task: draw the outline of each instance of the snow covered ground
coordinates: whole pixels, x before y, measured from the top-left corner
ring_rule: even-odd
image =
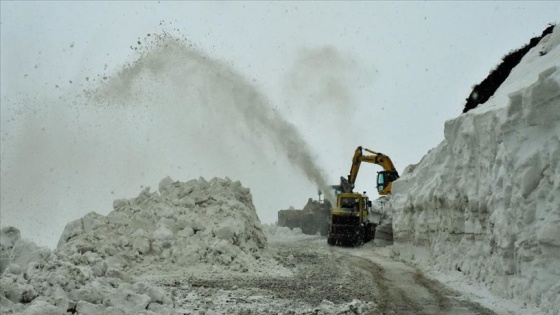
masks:
[[[3,227],[0,234],[0,304],[3,314],[259,314],[358,314],[369,313],[410,314],[559,314],[560,308],[560,32],[558,28],[528,53],[492,98],[485,104],[446,123],[444,141],[394,183],[393,196],[383,207],[393,218],[395,245],[385,247],[368,244],[360,248],[329,247],[323,238],[271,225],[261,225],[248,189],[229,179],[195,180],[177,183],[168,177],[162,180],[156,193],[144,188],[136,198],[115,200],[113,211],[106,216],[92,212],[66,226],[56,249],[42,248],[22,237],[16,227]]]
[[[430,152],[416,165],[410,166],[400,179],[394,183],[392,200],[388,206],[392,212],[395,241],[394,250],[401,259],[431,268],[437,277],[458,286],[466,282],[479,284],[494,294],[529,305],[535,305],[546,314],[560,314],[560,28],[556,27],[553,33],[547,36],[527,54],[489,101],[445,124],[445,140]]]
[[[264,249],[266,245],[266,237],[256,214],[249,190],[228,179],[194,180],[185,183],[177,182],[168,177],[160,181],[159,192],[150,192],[147,187],[135,199],[114,201],[114,211],[105,216],[93,212],[80,219],[69,223],[62,234],[56,250],[52,251],[21,239],[18,229],[11,227],[2,228],[1,237],[2,261],[2,289],[1,300],[3,313],[20,312],[25,310],[25,314],[59,314],[69,310],[84,314],[95,314],[105,312],[110,314],[169,313],[173,308],[169,292],[136,280],[147,269],[164,273],[181,268],[186,271],[194,270],[198,273],[210,273],[223,270],[246,273],[282,274],[286,272]]]
[[[380,247],[371,243],[359,248],[341,248],[328,246],[324,237],[302,234],[300,230],[260,224],[251,201],[251,194],[237,182],[227,179],[195,180],[184,183],[174,181],[168,177],[161,181],[158,192],[151,192],[147,187],[135,198],[114,201],[114,211],[107,216],[91,213],[80,219],[69,223],[60,238],[59,246],[52,251],[24,240],[15,227],[4,227],[1,234],[2,265],[0,305],[4,314],[191,314],[365,314],[372,313],[401,314],[524,314],[520,312],[500,312],[499,306],[507,304],[489,294],[469,297],[453,289],[454,285],[467,293],[473,288],[457,282],[449,289],[425,277],[417,268],[399,262],[392,247]]]
[[[330,263],[328,252],[320,253],[325,258],[318,261],[312,260],[319,254],[291,250],[291,245],[306,241],[311,242],[310,248],[326,244],[324,240],[274,225],[265,226],[266,236],[256,214],[249,190],[228,179],[194,180],[185,183],[177,182],[168,177],[161,180],[157,193],[145,187],[136,198],[115,200],[113,211],[106,216],[92,212],[80,219],[68,223],[55,250],[40,247],[22,238],[17,228],[7,226],[1,230],[1,285],[0,304],[3,314],[65,314],[69,312],[80,314],[239,314],[262,313],[335,314],[372,309],[373,303],[351,299],[353,290],[340,294],[333,288],[338,282],[331,282],[328,268],[339,271],[338,263]],[[300,299],[301,289],[306,287],[310,277],[315,277],[323,289]],[[267,238],[274,244],[287,245],[283,250],[272,250],[268,247]],[[343,275],[346,287],[357,280]],[[298,274],[303,265],[307,266],[305,280]],[[329,296],[346,298],[335,303],[325,298]],[[317,264],[324,264],[325,268],[316,269]]]

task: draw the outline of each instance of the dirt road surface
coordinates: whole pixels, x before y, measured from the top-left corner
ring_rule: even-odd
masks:
[[[213,275],[192,273],[165,277],[151,277],[150,281],[172,292],[175,308],[179,314],[376,314],[456,314],[460,315],[473,314],[495,314],[494,312],[466,299],[460,294],[429,278],[413,267],[376,253],[375,248],[370,246],[370,250],[328,246],[324,239],[318,237],[294,242],[271,242],[268,249],[282,265],[292,271],[291,276],[257,276],[249,274]]]

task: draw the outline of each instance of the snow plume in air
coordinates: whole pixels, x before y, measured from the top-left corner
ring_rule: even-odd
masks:
[[[293,107],[298,107],[291,109],[301,114],[310,115],[320,113],[321,119],[325,119],[325,114],[335,122],[344,123],[344,119],[350,121],[358,106],[355,100],[360,88],[367,84],[372,76],[367,68],[352,57],[343,53],[332,46],[324,46],[319,48],[307,49],[301,49],[298,53],[293,64],[285,78],[284,92],[289,98],[289,104]]]
[[[306,126],[311,124],[316,127],[310,131],[312,137],[327,138],[338,145],[329,152],[331,160],[348,161],[348,152],[360,145],[366,145],[358,141],[355,135],[364,135],[369,132],[365,125],[357,123],[356,116],[364,106],[372,106],[371,102],[363,105],[360,100],[371,100],[371,89],[363,87],[372,87],[372,80],[375,76],[373,66],[353,55],[341,51],[335,47],[327,45],[322,47],[300,49],[295,56],[292,66],[288,68],[282,87],[282,96],[286,105],[286,112],[295,124]],[[342,173],[335,177],[337,182],[340,175],[347,175]],[[343,166],[345,171],[347,167],[346,161]]]
[[[355,61],[343,55],[334,46],[324,46],[324,47],[313,49],[302,49],[299,53],[288,75],[287,88],[295,97],[303,99],[307,101],[310,108],[315,109],[320,106],[324,111],[324,106],[328,106],[332,109],[340,108],[345,110],[351,108],[356,105],[352,101],[352,94],[350,84],[355,85],[357,65]]]
[[[267,159],[274,162],[276,157],[269,149],[274,148],[311,181],[315,183],[324,191],[329,191],[321,169],[316,164],[308,145],[296,128],[272,108],[265,97],[245,78],[233,70],[228,64],[210,58],[184,41],[165,35],[151,37],[151,41],[139,59],[128,65],[90,95],[98,102],[113,106],[120,104],[124,106],[151,107],[156,117],[175,128],[176,137],[183,137],[190,147],[198,148],[204,163],[213,162],[221,163],[229,162],[201,154],[209,147],[221,146],[226,151],[242,142],[248,147],[240,155],[241,160],[251,154],[251,159]]]

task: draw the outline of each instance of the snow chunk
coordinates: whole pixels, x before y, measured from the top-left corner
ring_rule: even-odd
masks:
[[[83,233],[84,231],[83,220],[81,219],[77,219],[67,224],[61,236],[57,245],[57,249],[63,246],[70,239]]]
[[[138,294],[132,290],[128,290],[118,290],[115,295],[108,296],[105,300],[103,304],[110,306],[120,309],[124,312],[137,314],[142,311],[146,309],[151,300],[150,296],[143,294]]]
[[[51,304],[45,301],[40,300],[36,300],[38,301],[35,301],[27,308],[23,314],[26,315],[57,315],[66,314],[66,312]]]
[[[16,242],[21,238],[20,230],[14,227],[5,227],[0,230],[0,273],[1,275],[9,264],[11,259],[10,254],[11,251]]]
[[[167,176],[160,181],[159,186],[159,191],[161,195],[166,195],[170,192],[172,184],[173,184],[173,180],[171,177]]]
[[[21,237],[20,230],[14,227],[5,227],[0,230],[0,244],[6,247],[12,247]]]
[[[94,212],[89,212],[83,219],[82,217],[83,227],[84,231],[87,232],[93,231],[93,230],[102,225],[104,225],[108,223],[108,219],[104,216],[96,213]]]

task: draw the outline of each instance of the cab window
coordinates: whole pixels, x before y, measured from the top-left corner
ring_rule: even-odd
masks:
[[[342,197],[341,200],[341,208],[353,209],[358,210],[359,208],[359,198],[346,197]]]
[[[385,187],[385,178],[384,173],[378,173],[377,181],[377,185],[378,191],[382,191]]]

